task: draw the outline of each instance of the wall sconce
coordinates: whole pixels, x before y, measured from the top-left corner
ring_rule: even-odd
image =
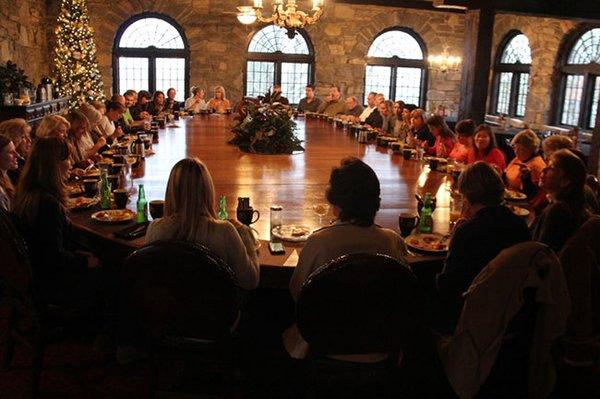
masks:
[[[429,55],[428,60],[429,67],[432,71],[444,73],[449,72],[458,72],[462,61],[461,57],[449,55],[447,49],[444,49],[443,54],[433,55]]]

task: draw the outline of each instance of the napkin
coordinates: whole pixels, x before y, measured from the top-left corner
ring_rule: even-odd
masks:
[[[294,248],[292,252],[286,260],[283,265],[283,266],[290,267],[296,267],[296,264],[297,266],[299,256],[297,250]]]

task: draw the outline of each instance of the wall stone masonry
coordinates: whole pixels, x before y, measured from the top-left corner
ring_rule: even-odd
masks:
[[[47,17],[46,0],[0,0],[0,62],[4,63],[9,60],[15,62],[26,74],[34,84],[38,84],[42,76],[49,75],[50,71],[48,62]]]

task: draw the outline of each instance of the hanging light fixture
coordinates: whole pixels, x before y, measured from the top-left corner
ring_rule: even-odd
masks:
[[[292,38],[296,35],[296,30],[317,22],[323,14],[324,4],[324,0],[312,0],[313,7],[312,8],[313,13],[312,16],[306,12],[299,10],[296,0],[288,0],[284,6],[284,0],[272,0],[272,13],[270,17],[266,17],[262,15],[263,5],[263,0],[253,0],[253,6],[243,6],[237,7],[238,11],[237,18],[243,24],[252,24],[257,20],[264,23],[271,23],[286,29],[288,37]]]
[[[429,68],[434,71],[443,73],[450,72],[458,72],[459,68],[462,61],[461,57],[449,55],[446,47],[443,52],[443,53],[435,55],[429,55],[428,60]]]

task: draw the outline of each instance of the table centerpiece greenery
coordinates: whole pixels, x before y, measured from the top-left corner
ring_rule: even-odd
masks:
[[[254,153],[271,154],[291,154],[297,151],[305,151],[301,145],[302,141],[295,135],[296,124],[293,120],[293,109],[289,106],[277,102],[271,103],[258,104],[252,101],[245,101],[238,111],[238,117],[240,121],[232,130],[234,137],[228,143],[238,146],[243,151]]]

